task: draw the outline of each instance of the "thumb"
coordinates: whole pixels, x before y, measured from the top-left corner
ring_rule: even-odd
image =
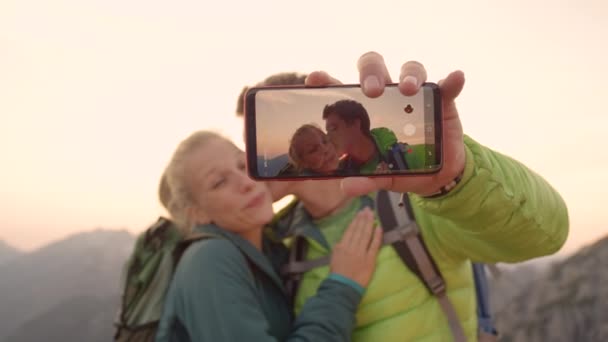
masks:
[[[458,70],[451,73],[444,79],[439,82],[439,86],[442,98],[445,104],[446,103],[454,101],[463,89],[465,81],[465,77],[462,71]]]
[[[443,118],[444,122],[448,120],[458,119],[458,112],[456,108],[455,100],[462,90],[464,86],[465,80],[463,71],[456,71],[451,73],[444,79],[439,82],[439,86],[441,95],[443,110]]]

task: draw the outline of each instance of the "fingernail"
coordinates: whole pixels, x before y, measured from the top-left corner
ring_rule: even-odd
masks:
[[[368,76],[364,81],[363,86],[364,90],[368,91],[372,89],[376,89],[380,87],[380,82],[378,78],[378,77],[371,75],[372,76]]]
[[[403,79],[403,83],[409,83],[415,86],[416,87],[418,87],[418,81],[416,77],[409,75]]]

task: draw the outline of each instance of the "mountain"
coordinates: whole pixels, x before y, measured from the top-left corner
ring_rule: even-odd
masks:
[[[19,342],[58,341],[76,341],[99,342],[111,341],[113,337],[112,325],[119,299],[115,296],[108,297],[78,296],[63,301],[49,310],[26,322],[8,336],[4,341]]]
[[[80,319],[87,317],[103,319],[107,330],[113,323],[105,316],[115,314],[117,307],[117,301],[120,291],[119,281],[122,265],[132,250],[135,238],[126,231],[112,231],[99,229],[91,232],[77,234],[15,259],[0,266],[0,321],[0,341],[7,336],[18,336],[19,331],[31,333],[36,330],[45,341],[56,328],[52,325],[42,325],[51,330],[46,331],[27,329],[32,325],[37,326],[48,317],[58,322],[65,317],[76,317]],[[94,304],[100,305],[87,316],[81,312]],[[61,340],[79,340],[69,338]],[[4,342],[14,341],[10,338]]]
[[[564,341],[608,341],[608,285],[608,237],[583,249],[574,255],[552,265],[544,272],[537,274],[519,290],[517,295],[507,301],[495,314],[498,329],[504,342]]]
[[[112,339],[112,324],[119,302],[119,279],[122,266],[134,245],[134,237],[125,231],[96,231],[79,234],[31,253],[22,255],[0,266],[0,342],[56,341],[107,341]],[[503,273],[497,278],[490,278],[491,302],[498,329],[504,342],[567,341],[608,341],[608,321],[603,320],[608,311],[608,239],[607,237],[567,258],[553,256],[513,265],[499,265]]]
[[[258,156],[257,163],[258,167],[258,171],[261,176],[270,177],[276,176],[279,172],[284,167],[288,164],[289,160],[289,156],[287,154],[283,154],[270,159],[266,159],[262,156]]]
[[[0,240],[0,265],[1,265],[23,254],[24,253],[20,251],[4,242],[4,241]]]

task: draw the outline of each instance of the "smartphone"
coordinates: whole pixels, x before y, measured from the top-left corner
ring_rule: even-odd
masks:
[[[379,98],[370,98],[364,95],[359,85],[336,85],[321,87],[287,86],[258,87],[249,89],[245,96],[245,119],[247,160],[249,176],[257,180],[285,180],[341,178],[355,176],[400,176],[430,174],[440,171],[442,164],[442,116],[439,89],[436,84],[426,82],[415,96],[403,96],[395,83],[387,86]]]

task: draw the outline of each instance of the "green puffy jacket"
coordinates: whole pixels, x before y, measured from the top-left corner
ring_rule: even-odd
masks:
[[[447,294],[454,305],[469,341],[477,341],[476,301],[471,261],[488,263],[505,262],[517,262],[554,253],[560,249],[568,236],[568,219],[566,206],[558,193],[541,177],[518,162],[482,146],[465,136],[466,164],[462,181],[446,196],[430,199],[410,194],[412,205],[425,242],[447,283]],[[406,268],[391,246],[384,246],[379,254],[376,271],[359,306],[356,317],[357,325],[352,336],[352,341],[451,341],[451,333],[446,318],[437,301],[413,273]],[[327,246],[336,243],[360,206],[356,201],[332,217],[325,218],[315,223],[328,229],[303,229],[309,243],[306,259],[315,259],[329,253]],[[304,304],[317,290],[330,271],[325,265],[305,273],[296,298],[296,312],[300,312]]]
[[[374,174],[379,164],[383,160],[387,161],[391,149],[394,144],[398,143],[398,140],[394,132],[387,128],[379,127],[371,130],[370,132],[378,151],[381,155],[382,160],[377,156],[363,165],[357,165],[352,159],[348,158],[341,162],[342,167],[348,170],[354,170],[363,174]],[[427,145],[421,144],[415,145],[408,145],[408,150],[403,152],[403,156],[407,163],[410,169],[424,169],[425,164],[432,165],[436,164],[433,155],[432,160],[427,161],[425,155],[427,149]]]

